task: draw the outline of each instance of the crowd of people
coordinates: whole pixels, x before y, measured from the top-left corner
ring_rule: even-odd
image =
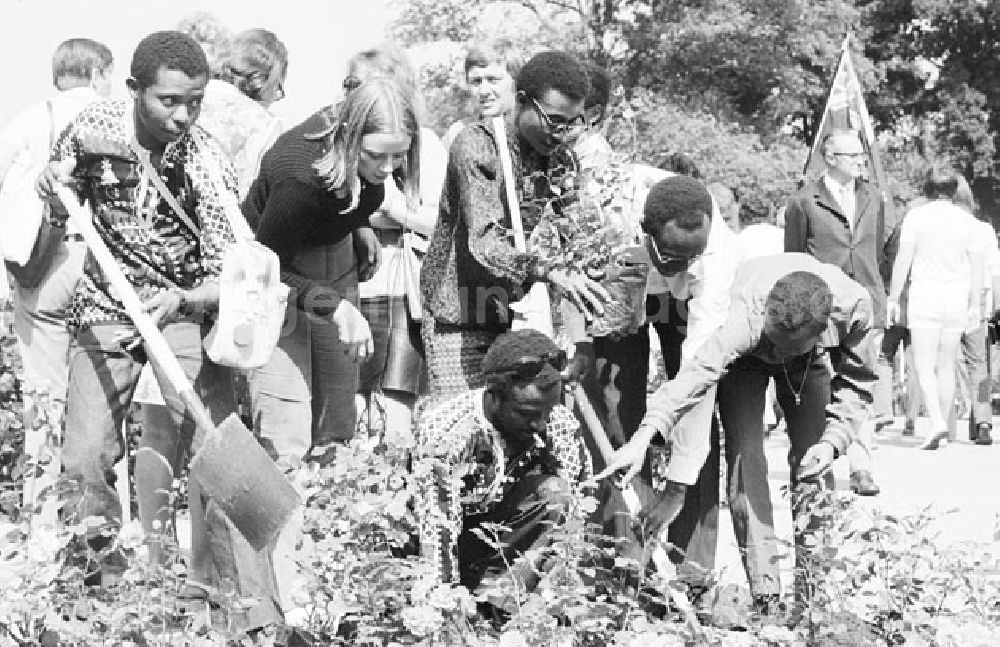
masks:
[[[164,336],[216,425],[237,409],[237,385],[243,383],[255,437],[286,475],[308,461],[325,466],[382,411],[384,434],[413,435],[412,460],[423,494],[414,504],[420,524],[419,547],[443,580],[476,589],[510,570],[529,589],[535,582],[550,529],[580,488],[597,487],[596,520],[627,556],[651,536],[669,540],[672,560],[714,568],[723,454],[726,493],[756,609],[767,613],[782,597],[764,438],[784,418],[793,493],[832,487],[831,464],[842,455],[851,461],[850,488],[860,495],[878,495],[872,446],[893,421],[898,348],[903,344],[909,394],[903,434],[913,434],[922,401],[931,424],[921,447],[931,451],[956,438],[955,398],[971,400],[970,439],[983,446],[992,443],[987,326],[999,267],[996,232],[977,212],[964,178],[939,165],[927,177],[921,202],[901,209],[866,178],[867,149],[857,130],[835,129],[820,143],[826,171],[791,194],[780,213],[719,183],[706,183],[684,154],[667,155],[659,168],[632,163],[634,246],[611,262],[644,285],[644,324],[610,335],[588,335],[584,324],[601,318],[614,299],[600,279],[540,252],[532,237],[581,195],[615,155],[605,136],[610,81],[607,70],[566,51],[521,52],[506,42],[476,43],[464,60],[471,115],[439,137],[428,125],[417,75],[405,52],[389,43],[352,56],[339,100],[287,129],[268,109],[283,97],[289,54],[278,36],[263,28],[232,34],[203,17],[144,37],[131,56],[126,101],[107,100],[114,61],[108,47],[87,38],[68,39],[53,55],[54,96],[24,111],[0,135],[2,203],[3,240],[24,374],[26,453],[37,459],[45,450],[29,418],[49,399],[67,406],[61,447],[24,486],[26,507],[61,473],[79,486],[61,511],[43,503],[37,526],[94,517],[121,522],[115,466],[125,452],[120,431],[132,404],[141,404],[141,436],[134,470],[140,519],[147,534],[168,528],[170,486],[204,441],[204,433],[139,334],[119,295],[86,246],[55,190],[63,184],[89,205],[95,229]],[[296,536],[301,524],[293,517],[275,544],[256,551],[192,478],[191,596],[224,582],[259,603],[243,619],[248,631],[292,618]],[[211,361],[202,347],[220,301],[223,257],[245,228],[277,256],[289,295],[281,334],[269,362],[244,374]],[[555,327],[549,334],[526,323],[518,303],[538,285],[546,286]],[[128,555],[114,552],[93,568],[92,584],[113,582]],[[651,396],[647,392],[653,343],[658,343],[668,381]],[[641,533],[622,493],[629,486],[641,494]],[[497,542],[483,541],[484,523],[502,526]],[[87,540],[97,550],[111,540],[97,531]]]

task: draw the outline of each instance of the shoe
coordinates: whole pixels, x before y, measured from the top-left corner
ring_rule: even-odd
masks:
[[[976,427],[976,433],[973,439],[976,444],[986,446],[991,445],[993,441],[991,435],[991,423],[979,423]]]
[[[948,430],[942,430],[927,437],[924,442],[920,445],[920,449],[925,450],[937,450],[940,446],[948,444]]]
[[[870,472],[866,470],[851,473],[850,480],[850,489],[856,494],[860,496],[877,496],[880,492],[880,488],[875,482]]]
[[[901,436],[915,436],[915,420],[906,420],[904,426]]]

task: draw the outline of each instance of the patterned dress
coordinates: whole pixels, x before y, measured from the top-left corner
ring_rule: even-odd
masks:
[[[551,411],[544,437],[536,436],[534,446],[515,456],[506,456],[500,435],[483,413],[483,389],[475,389],[440,403],[422,414],[416,430],[418,452],[415,471],[421,484],[421,494],[417,502],[417,518],[421,521],[420,532],[421,554],[431,557],[442,582],[459,581],[457,549],[465,515],[485,512],[504,498],[508,490],[521,479],[532,474],[547,474],[559,477],[568,484],[577,484],[591,477],[591,461],[581,438],[579,422],[565,406],[558,405]]]
[[[509,303],[520,299],[530,286],[529,271],[539,260],[535,254],[518,252],[513,241],[496,141],[491,128],[483,122],[465,128],[451,147],[438,220],[421,271],[421,291],[424,309],[422,331],[428,368],[430,394],[435,400],[484,385],[480,369],[485,352],[498,335],[510,329]],[[521,150],[513,124],[508,123],[508,141],[515,177],[520,179],[517,192],[526,237],[540,224],[545,207],[559,208],[556,192],[551,188],[561,169],[576,169],[576,158],[565,148],[544,157],[530,149]]]
[[[88,200],[94,211],[94,225],[142,301],[171,288],[191,289],[219,276],[226,247],[235,240],[209,166],[215,164],[226,185],[221,190],[236,191],[236,182],[232,167],[216,144],[196,126],[178,140],[167,145],[162,157],[161,178],[201,232],[192,231],[162,198],[147,176],[131,144],[133,119],[130,105],[122,101],[99,101],[85,108],[55,142],[52,161],[73,160],[78,195]],[[79,330],[104,321],[131,321],[117,295],[90,254],[66,317],[71,329]]]

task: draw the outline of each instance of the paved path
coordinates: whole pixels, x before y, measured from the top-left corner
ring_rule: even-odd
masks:
[[[920,420],[916,437],[901,437],[903,418],[897,418],[896,424],[878,434],[878,448],[874,451],[875,477],[882,490],[879,496],[858,498],[858,505],[899,515],[912,514],[931,503],[941,513],[954,508],[956,512],[941,517],[932,529],[940,532],[940,547],[963,541],[990,542],[998,528],[1000,511],[1000,445],[995,441],[992,446],[976,446],[967,440],[967,420],[958,421],[959,440],[936,451],[919,450],[920,436],[927,419]],[[788,448],[787,438],[783,432],[775,432],[766,442],[776,526],[779,537],[791,539],[791,517],[787,500],[779,489],[788,482],[788,469],[785,456]],[[720,515],[720,534],[717,565],[721,582],[746,583],[728,511]],[[848,466],[845,458],[834,464],[838,488],[846,490],[848,486]],[[783,566],[783,582],[786,587],[791,582],[790,559]],[[993,429],[999,429],[1000,417],[995,417]]]

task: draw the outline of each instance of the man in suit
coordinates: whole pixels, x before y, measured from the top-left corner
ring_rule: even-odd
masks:
[[[875,328],[886,328],[886,276],[893,260],[890,249],[894,240],[895,220],[880,191],[863,179],[867,154],[858,132],[853,130],[833,130],[823,141],[822,150],[827,169],[821,178],[804,186],[790,198],[786,209],[785,252],[806,252],[821,261],[838,267],[870,292],[875,314]],[[874,425],[866,425],[847,453],[851,466],[851,489],[860,495],[871,496],[878,494],[879,489],[872,476],[871,432]],[[880,358],[879,380],[891,380],[891,371],[884,359]],[[880,408],[877,402],[876,407],[882,417],[891,416],[891,409]]]

